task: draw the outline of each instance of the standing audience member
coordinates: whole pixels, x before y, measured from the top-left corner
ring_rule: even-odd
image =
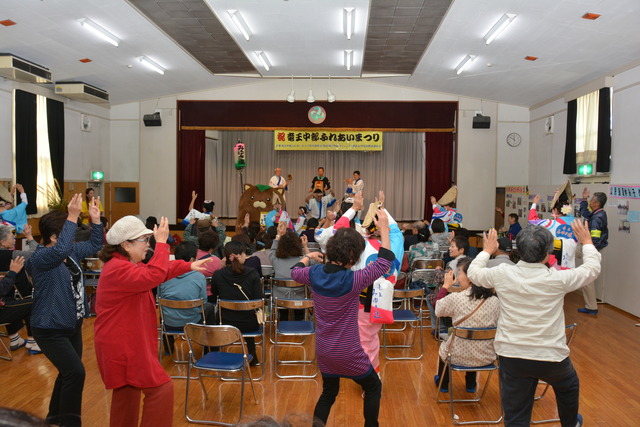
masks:
[[[359,294],[392,266],[395,256],[390,250],[389,223],[386,212],[378,209],[375,223],[380,232],[381,246],[377,259],[366,268],[354,272],[350,269],[359,259],[365,248],[365,241],[357,231],[351,228],[341,228],[328,240],[326,252],[328,263],[305,268],[311,258],[322,263],[322,254],[315,252],[304,256],[292,271],[292,278],[298,282],[311,286],[317,322],[316,347],[318,366],[321,372],[323,381],[323,390],[314,410],[314,416],[325,424],[329,416],[331,408],[339,391],[341,377],[350,378],[360,385],[364,392],[364,410],[365,426],[377,426],[382,384],[360,342],[358,324]]]
[[[294,230],[299,236],[307,227],[307,217],[308,209],[304,206],[300,206],[298,212],[299,217],[298,218],[294,224]]]
[[[435,300],[435,309],[437,317],[452,317],[453,326],[467,328],[491,328],[497,325],[500,308],[500,303],[491,289],[476,286],[469,279],[467,275],[468,268],[472,261],[468,256],[459,260],[457,277],[451,269],[446,275],[444,285]],[[457,339],[451,352],[452,341],[455,339],[453,335],[441,344],[439,351],[439,368],[434,380],[437,386],[442,381],[441,392],[448,392],[449,378],[449,368],[443,373],[445,361],[450,352],[452,357],[452,364],[472,367],[489,365],[495,361],[496,355],[492,340],[476,341]],[[466,391],[473,394],[476,389],[476,372],[466,372]],[[461,291],[449,293],[456,280],[459,284]]]
[[[135,216],[125,216],[116,222],[107,233],[107,243],[98,255],[104,264],[97,288],[96,319],[94,324],[95,336],[95,348],[99,370],[106,389],[113,389],[110,414],[110,427],[138,426],[138,421],[141,395],[145,394],[141,426],[171,426],[173,419],[173,387],[170,379],[158,360],[158,339],[156,305],[151,289],[168,280],[193,270],[200,271],[207,260],[193,262],[169,261],[169,246],[166,242],[169,234],[168,220],[162,216],[159,224],[152,232]],[[147,264],[142,263],[149,245],[150,234],[155,236],[156,246],[154,254]]]
[[[3,185],[0,185],[0,224],[8,226],[12,229],[16,229],[16,233],[21,233],[25,225],[28,224],[26,213],[26,209],[28,205],[28,199],[23,187],[21,184],[15,184],[9,192]],[[20,203],[14,207],[13,202],[13,193],[17,190],[20,194]]]
[[[99,198],[94,198],[88,207],[91,220],[92,232],[90,241],[77,243],[73,242],[82,205],[82,194],[75,194],[68,205],[68,213],[53,211],[43,216],[38,223],[42,241],[27,263],[27,271],[32,278],[34,287],[31,324],[34,337],[41,350],[59,372],[55,382],[46,419],[49,423],[64,426],[81,426],[81,417],[82,395],[85,378],[85,371],[82,361],[82,320],[90,314],[84,291],[82,270],[80,266],[81,260],[96,253],[102,245],[103,233],[99,208]]]
[[[82,209],[81,216],[83,224],[88,225],[90,219],[89,210],[89,206],[95,197],[95,190],[89,186],[85,191],[85,199],[82,203]],[[104,210],[102,205],[99,200],[99,205],[100,215],[103,216],[104,214]]]
[[[551,385],[555,392],[561,426],[566,427],[582,426],[582,417],[578,414],[579,396],[579,379],[569,357],[569,349],[566,342],[564,313],[563,308],[565,295],[582,287],[596,278],[600,271],[600,255],[593,245],[587,226],[580,221],[573,221],[572,226],[575,236],[583,246],[584,264],[578,268],[558,271],[545,265],[553,249],[553,235],[545,228],[538,226],[528,226],[517,235],[517,246],[522,258],[515,267],[505,264],[492,268],[486,268],[487,261],[498,245],[497,232],[491,229],[484,237],[484,249],[471,264],[468,271],[469,277],[476,285],[495,289],[500,301],[501,309],[494,346],[499,357],[501,401],[505,416],[505,427],[530,425],[535,392],[539,379]]]
[[[589,190],[585,187],[582,194],[583,201],[581,201],[580,208],[581,216],[587,220],[590,233],[595,248],[602,254],[604,250],[608,245],[608,222],[607,215],[604,209],[607,199],[606,193],[600,192],[595,192],[589,201]],[[595,315],[598,311],[595,287],[595,281],[587,284],[582,290],[585,303],[585,308],[579,308],[578,312]]]
[[[259,274],[255,269],[245,267],[244,263],[247,259],[246,245],[239,241],[233,240],[225,245],[225,267],[215,272],[212,279],[212,293],[216,299],[237,300],[254,300],[263,298],[263,289]],[[219,311],[222,323],[236,327],[242,332],[255,332],[260,328],[254,311],[235,311],[222,308]],[[250,365],[253,366],[259,363],[254,338],[246,338],[247,348],[252,357]]]

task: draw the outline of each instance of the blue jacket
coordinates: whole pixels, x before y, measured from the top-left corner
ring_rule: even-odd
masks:
[[[601,208],[593,212],[588,210],[588,201],[582,201],[580,205],[580,210],[581,216],[587,220],[593,243],[597,250],[600,251],[608,245],[608,222],[607,215],[603,208]]]
[[[188,300],[201,299],[205,302],[207,301],[206,282],[205,276],[201,273],[197,271],[191,271],[167,281],[159,285],[158,290],[158,297],[171,300]],[[202,316],[199,308],[189,309],[178,309],[164,308],[163,313],[165,324],[174,327],[182,327],[187,323],[200,323]]]
[[[67,220],[64,225],[55,245],[48,247],[40,245],[29,259],[26,266],[27,272],[31,275],[34,287],[31,326],[46,329],[73,329],[77,326],[76,304],[72,289],[70,272],[63,262],[68,256],[79,265],[83,258],[90,257],[100,250],[103,240],[103,232],[102,225],[92,224],[91,236],[89,241],[74,244],[74,238],[77,224]],[[85,297],[85,316],[88,317],[89,308]],[[82,278],[81,286],[85,286]]]

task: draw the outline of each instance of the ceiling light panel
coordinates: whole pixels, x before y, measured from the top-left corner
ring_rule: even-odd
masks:
[[[368,20],[369,0],[354,0],[335,2],[288,1],[278,0],[204,0],[233,39],[259,73],[269,77],[283,78],[300,77],[312,75],[322,77],[360,77],[362,64],[360,53],[354,56],[353,65],[349,71],[344,65],[344,50],[348,49],[358,53],[364,51]],[[238,10],[252,34],[248,40],[244,37],[232,20],[229,10]],[[345,34],[345,8],[353,9],[352,17],[351,40]],[[255,51],[264,51],[272,64],[267,74],[256,56]]]
[[[460,74],[466,69],[470,66],[477,57],[477,55],[471,55],[469,54],[456,66],[455,70],[458,75]]]
[[[247,41],[249,41],[252,35],[252,31],[251,30],[244,19],[239,10],[231,9],[227,11],[232,21],[238,30]]]
[[[487,33],[484,37],[485,43],[488,45],[506,29],[516,17],[518,15],[509,13],[505,13],[494,25]]]
[[[138,58],[138,60],[148,68],[164,76],[166,69],[160,65],[156,62],[145,56],[143,56]]]
[[[120,43],[120,39],[110,32],[101,26],[97,24],[88,18],[84,18],[79,21],[81,26],[100,38],[108,42],[117,47],[118,47]]]

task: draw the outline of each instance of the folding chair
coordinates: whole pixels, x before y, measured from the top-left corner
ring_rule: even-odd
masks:
[[[185,398],[185,417],[189,422],[231,426],[237,424],[242,418],[244,396],[245,376],[249,377],[255,403],[258,403],[249,365],[252,358],[247,352],[246,344],[238,328],[227,325],[202,325],[190,323],[185,326],[184,331],[189,346],[188,363],[188,371]],[[195,419],[189,415],[189,393],[192,368],[196,370],[204,398],[209,399],[202,378],[202,372],[241,372],[241,382],[240,405],[238,420],[234,423],[225,423],[220,421]],[[242,353],[232,353],[216,351],[212,351],[197,360],[194,355],[194,345],[205,347],[224,347],[238,342],[242,345]]]
[[[502,409],[500,417],[496,420],[488,420],[460,421],[454,410],[454,403],[467,402],[480,402],[486,392],[490,380],[494,371],[498,370],[497,356],[495,361],[485,366],[470,367],[453,364],[451,355],[457,340],[471,340],[475,341],[486,340],[495,340],[496,327],[486,328],[471,328],[453,327],[453,336],[449,348],[449,352],[445,361],[443,372],[448,368],[450,369],[449,378],[449,399],[440,399],[440,395],[444,376],[441,376],[436,398],[439,403],[449,403],[451,418],[454,423],[458,425],[481,424],[499,424],[502,420]],[[453,374],[454,371],[461,372],[489,372],[487,378],[480,394],[476,394],[474,398],[466,399],[454,399]]]
[[[158,298],[158,302],[160,310],[160,330],[158,356],[159,354],[159,360],[162,361],[165,338],[169,336],[178,337],[184,337],[184,326],[180,327],[168,326],[165,322],[165,309],[182,310],[190,310],[199,309],[204,323],[206,320],[204,310],[204,301],[200,299],[188,300],[171,300],[162,298]],[[177,364],[187,364],[186,360],[177,359],[174,355],[174,346],[168,346],[170,356],[173,362]],[[170,378],[184,379],[184,376],[173,376]]]
[[[314,373],[311,375],[298,374],[300,375],[281,375],[278,370],[278,365],[308,365],[316,362],[315,357],[311,359],[304,358],[299,360],[278,360],[278,347],[284,345],[296,345],[306,353],[305,347],[299,347],[306,342],[306,337],[315,337],[316,330],[315,323],[315,317],[311,312],[314,304],[312,299],[287,299],[275,298],[275,305],[276,309],[305,309],[314,319],[310,320],[294,321],[296,320],[280,321],[276,315],[275,320],[274,358],[274,372],[278,378],[313,378],[317,376],[318,372],[317,363]],[[279,341],[279,336],[292,336],[305,337],[305,341],[301,343],[291,343]]]
[[[399,333],[404,331],[406,328],[400,329],[388,330],[387,325],[383,323],[382,328],[383,339],[381,345],[384,357],[388,360],[418,360],[422,358],[424,354],[424,347],[422,334],[421,330],[423,326],[423,317],[422,308],[424,297],[424,289],[419,288],[417,289],[395,289],[392,297],[400,301],[400,309],[394,309],[393,312],[394,323],[402,323],[405,325],[413,326],[409,330],[412,337],[411,342],[407,344],[394,344],[396,345],[387,344],[386,337],[387,332]],[[412,348],[415,342],[415,334],[418,333],[420,344],[420,354],[416,356],[388,357],[387,353],[387,348],[403,348],[407,349]],[[419,305],[417,311],[414,307],[414,303],[418,298]]]
[[[0,341],[4,350],[6,354],[6,356],[2,355],[0,355],[0,359],[9,360],[7,361],[12,361],[13,358],[10,349],[5,343],[2,337],[7,337],[8,339],[8,332],[6,328],[9,323],[2,323],[0,325],[4,330],[4,332],[0,331]]]
[[[264,309],[264,299],[250,300],[227,300],[219,299],[218,302],[219,306],[219,310],[223,309],[238,311],[254,311],[258,309]],[[245,338],[254,338],[252,339],[260,338],[260,341],[255,344],[262,346],[262,354],[261,361],[256,365],[261,367],[261,376],[253,379],[257,381],[261,380],[264,376],[266,360],[266,344],[265,339],[266,337],[264,325],[259,325],[258,330],[250,332],[242,332],[242,336]]]
[[[263,286],[263,290],[265,305],[268,308],[265,312],[266,316],[266,320],[269,324],[273,322],[271,310],[272,288],[272,281],[274,273],[274,268],[270,265],[261,265],[261,271],[262,275],[261,280]]]
[[[302,284],[290,279],[279,279],[273,278],[271,282],[272,282],[272,294],[270,310],[272,314],[272,324],[276,324],[273,321],[277,316],[278,313],[274,303],[273,290],[274,287],[289,288],[300,288],[304,287],[305,298],[309,297],[308,293],[308,289],[306,285]],[[274,335],[275,327],[271,329],[270,340],[271,343],[274,344]],[[281,344],[297,345],[301,345],[303,343],[293,342],[281,342]]]
[[[577,323],[572,323],[574,324],[566,325],[565,330],[567,341],[567,345],[569,346],[574,336],[577,327]],[[540,400],[545,395],[548,390],[550,385],[544,381],[539,380],[538,385],[545,385],[540,395],[536,396],[534,399],[534,401]],[[531,424],[539,424],[556,422],[560,422],[560,418],[554,418],[556,419],[531,420]]]

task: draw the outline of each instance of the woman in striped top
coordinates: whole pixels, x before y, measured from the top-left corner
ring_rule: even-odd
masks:
[[[315,407],[314,416],[326,423],[332,406],[339,391],[339,377],[351,378],[362,387],[365,393],[364,406],[365,426],[378,426],[378,418],[381,390],[381,382],[360,342],[358,324],[359,293],[389,269],[395,257],[390,250],[389,221],[386,213],[382,210],[378,210],[376,224],[381,232],[381,246],[377,260],[365,268],[356,272],[349,270],[358,260],[365,247],[365,243],[361,235],[352,228],[339,229],[328,241],[326,251],[328,263],[305,268],[311,259],[321,260],[319,253],[312,253],[303,257],[300,262],[294,266],[291,276],[296,282],[310,285],[314,302],[317,323],[316,346],[318,365],[323,377],[323,391]]]

